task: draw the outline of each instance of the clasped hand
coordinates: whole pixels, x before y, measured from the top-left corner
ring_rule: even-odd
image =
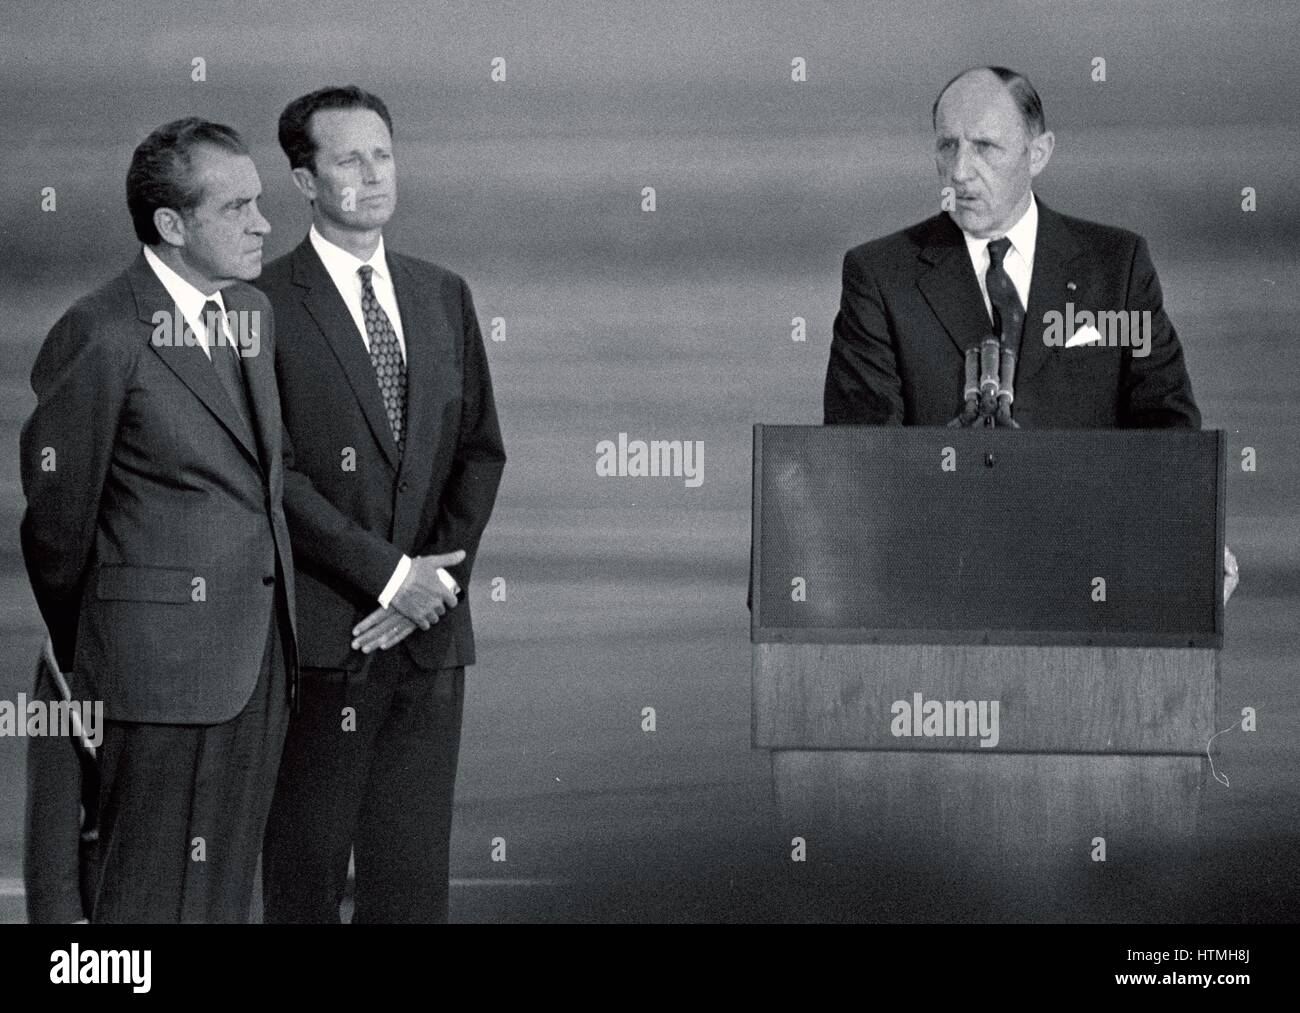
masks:
[[[460,563],[466,558],[463,549],[451,553],[413,558],[406,577],[387,608],[378,608],[358,623],[352,630],[352,647],[368,654],[376,649],[385,650],[398,644],[417,628],[427,630],[458,603],[459,585],[442,568]]]

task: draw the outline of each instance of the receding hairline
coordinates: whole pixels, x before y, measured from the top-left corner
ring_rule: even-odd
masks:
[[[1002,85],[1020,114],[1022,122],[1029,137],[1036,137],[1046,132],[1046,125],[1040,97],[1032,84],[1024,74],[1001,66],[984,65],[967,68],[952,77],[941,89],[935,99],[932,108],[932,128],[937,130],[937,111],[942,98],[953,85],[970,75],[983,71],[993,75]]]
[[[247,152],[238,152],[207,140],[199,140],[191,147],[187,161],[187,183],[191,190],[194,202],[192,207],[181,213],[185,214],[193,211],[203,202],[207,195],[206,187],[201,178],[201,170],[197,164],[199,154],[205,150],[220,155],[224,155],[234,158],[245,158],[252,162],[251,155]],[[212,169],[211,165],[205,168]]]
[[[316,142],[313,122],[317,114],[329,111],[348,111],[368,110],[376,114],[383,122],[391,139],[394,133],[392,118],[385,103],[376,95],[353,84],[344,86],[326,86],[291,101],[281,113],[277,130],[279,142],[293,169],[304,167],[315,172]]]

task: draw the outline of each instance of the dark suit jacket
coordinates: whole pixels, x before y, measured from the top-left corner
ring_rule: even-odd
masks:
[[[1029,302],[1014,385],[1013,417],[1023,426],[1034,428],[1200,427],[1200,420],[1176,332],[1163,310],[1161,289],[1144,240],[1131,232],[1060,215],[1038,201],[1039,221]],[[835,323],[824,396],[825,423],[945,425],[963,408],[964,350],[990,333],[991,325],[960,229],[945,212],[890,236],[853,248],[844,258],[841,307]],[[1044,318],[1049,311],[1065,312],[1067,302],[1077,311],[1150,310],[1152,335],[1150,355],[1141,358],[1122,347],[1049,347],[1043,342]]]
[[[238,282],[222,291],[227,310],[255,312],[261,353],[242,359],[257,431],[249,433],[201,347],[152,341],[162,314],[173,320],[181,313],[141,253],[127,271],[76,303],[51,329],[31,372],[38,405],[22,430],[20,467],[27,506],[21,530],[25,563],[57,656],[77,695],[103,700],[107,720],[177,724],[214,724],[234,718],[246,704],[257,682],[275,603],[291,618],[294,592],[288,529],[281,507],[280,414],[273,373],[274,333],[268,304],[260,292]]]
[[[464,563],[448,569],[467,593],[477,547],[492,510],[505,461],[484,346],[468,287],[459,276],[432,264],[386,251],[397,297],[407,355],[406,449],[399,460],[370,357],[347,307],[307,238],[295,250],[268,266],[258,281],[275,311],[278,333],[276,364],[284,422],[285,500],[298,572],[300,653],[306,667],[360,669],[366,657],[350,647],[354,623],[377,608],[377,601],[401,557],[467,551]],[[429,631],[414,630],[401,645],[421,668],[444,668],[473,664],[475,651],[468,593]],[[355,453],[355,470],[344,470],[344,453]]]

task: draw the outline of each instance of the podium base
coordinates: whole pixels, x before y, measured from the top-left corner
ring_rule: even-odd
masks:
[[[777,808],[784,832],[805,838],[810,852],[819,847],[845,857],[868,855],[915,858],[937,868],[982,873],[999,869],[1059,873],[1105,860],[1109,865],[1157,862],[1162,851],[1185,851],[1195,838],[1208,765],[1202,756],[891,751],[773,750],[772,761]]]

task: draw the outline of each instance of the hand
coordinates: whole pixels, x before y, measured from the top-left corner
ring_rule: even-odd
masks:
[[[448,610],[456,605],[459,587],[449,574],[445,584],[439,572],[444,567],[458,564],[465,559],[465,551],[459,550],[447,554],[415,557],[412,562],[407,576],[391,600],[390,606],[407,617],[423,630],[427,630]]]
[[[354,650],[359,649],[366,655],[377,649],[386,650],[405,639],[416,627],[415,623],[405,616],[390,607],[377,609],[358,623],[352,630],[353,639],[351,645]]]
[[[1224,600],[1225,606],[1239,582],[1237,559],[1225,544],[1224,567]]]

